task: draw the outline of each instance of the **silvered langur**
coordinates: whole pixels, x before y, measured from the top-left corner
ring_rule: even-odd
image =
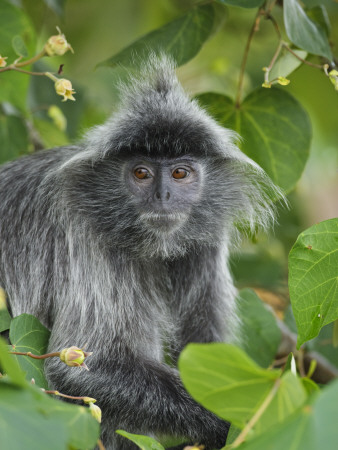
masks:
[[[224,446],[229,425],[194,401],[184,389],[175,365],[182,349],[189,342],[209,343],[233,339],[238,323],[234,299],[236,294],[228,267],[229,248],[236,237],[239,223],[248,227],[265,226],[274,218],[270,199],[277,190],[262,170],[238,149],[234,133],[220,126],[193,100],[188,97],[177,80],[172,62],[167,57],[151,57],[138,78],[121,87],[121,99],[118,109],[106,123],[91,130],[79,144],[42,151],[3,165],[0,170],[0,284],[7,292],[13,316],[28,313],[35,315],[51,332],[48,351],[58,351],[73,344],[93,352],[88,362],[90,372],[70,368],[55,359],[46,360],[45,368],[50,387],[66,394],[95,397],[103,412],[102,439],[107,449],[124,450],[137,448],[134,444],[115,434],[117,428],[133,433],[181,436],[187,441],[205,444],[208,449]],[[164,344],[174,364],[173,368],[164,362]]]

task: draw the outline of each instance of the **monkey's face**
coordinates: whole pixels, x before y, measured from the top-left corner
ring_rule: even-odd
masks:
[[[195,159],[188,156],[176,158],[154,158],[143,156],[135,156],[127,161],[125,165],[124,176],[131,200],[136,210],[140,224],[149,230],[161,233],[170,233],[179,229],[188,219],[192,209],[200,201],[203,185],[203,176],[202,165]]]

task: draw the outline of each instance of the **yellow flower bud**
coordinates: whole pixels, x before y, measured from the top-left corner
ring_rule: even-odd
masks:
[[[55,56],[55,55],[59,56],[63,55],[69,50],[73,53],[74,53],[72,48],[71,46],[67,41],[64,34],[62,34],[59,28],[56,29],[60,32],[59,33],[58,35],[54,35],[50,37],[44,47],[46,52],[48,56]]]
[[[0,67],[4,67],[8,64],[7,63],[6,61],[7,57],[2,57],[0,54]]]
[[[330,80],[334,86],[336,91],[338,91],[338,71],[336,70],[331,70],[328,74]]]
[[[102,413],[101,409],[96,405],[93,404],[95,403],[89,403],[89,408],[92,416],[100,423],[101,423]]]
[[[76,93],[75,92],[72,87],[72,85],[70,81],[66,79],[60,79],[55,82],[55,89],[57,94],[64,97],[62,101],[65,101],[69,99],[75,101],[75,99],[72,94]]]
[[[285,78],[286,77],[279,76],[277,80],[277,82],[281,85],[285,86],[289,84],[290,82],[291,81]]]
[[[271,88],[271,84],[272,86],[271,82],[269,82],[265,81],[262,85],[263,88]]]
[[[84,362],[85,358],[91,355],[93,353],[89,352],[85,352],[82,350],[74,346],[71,347],[63,349],[60,353],[60,358],[62,362],[71,367],[83,367],[87,369],[87,367]]]
[[[94,403],[96,403],[97,400],[93,398],[87,397],[83,397],[82,399],[85,404]]]

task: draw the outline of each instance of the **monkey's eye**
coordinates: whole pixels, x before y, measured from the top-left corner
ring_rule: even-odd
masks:
[[[135,177],[139,179],[146,179],[151,177],[149,170],[143,167],[139,167],[135,169],[134,172]]]
[[[172,173],[173,178],[178,179],[182,179],[188,177],[190,173],[189,171],[183,168],[176,168]]]

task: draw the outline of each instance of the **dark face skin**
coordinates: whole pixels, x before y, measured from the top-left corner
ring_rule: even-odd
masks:
[[[136,157],[131,158],[126,164],[125,169],[125,177],[127,186],[132,196],[141,220],[146,226],[158,231],[168,232],[173,231],[183,225],[188,218],[192,207],[199,201],[202,190],[203,179],[202,166],[196,159],[186,156],[178,158],[163,159],[159,158],[150,158],[143,156]]]

